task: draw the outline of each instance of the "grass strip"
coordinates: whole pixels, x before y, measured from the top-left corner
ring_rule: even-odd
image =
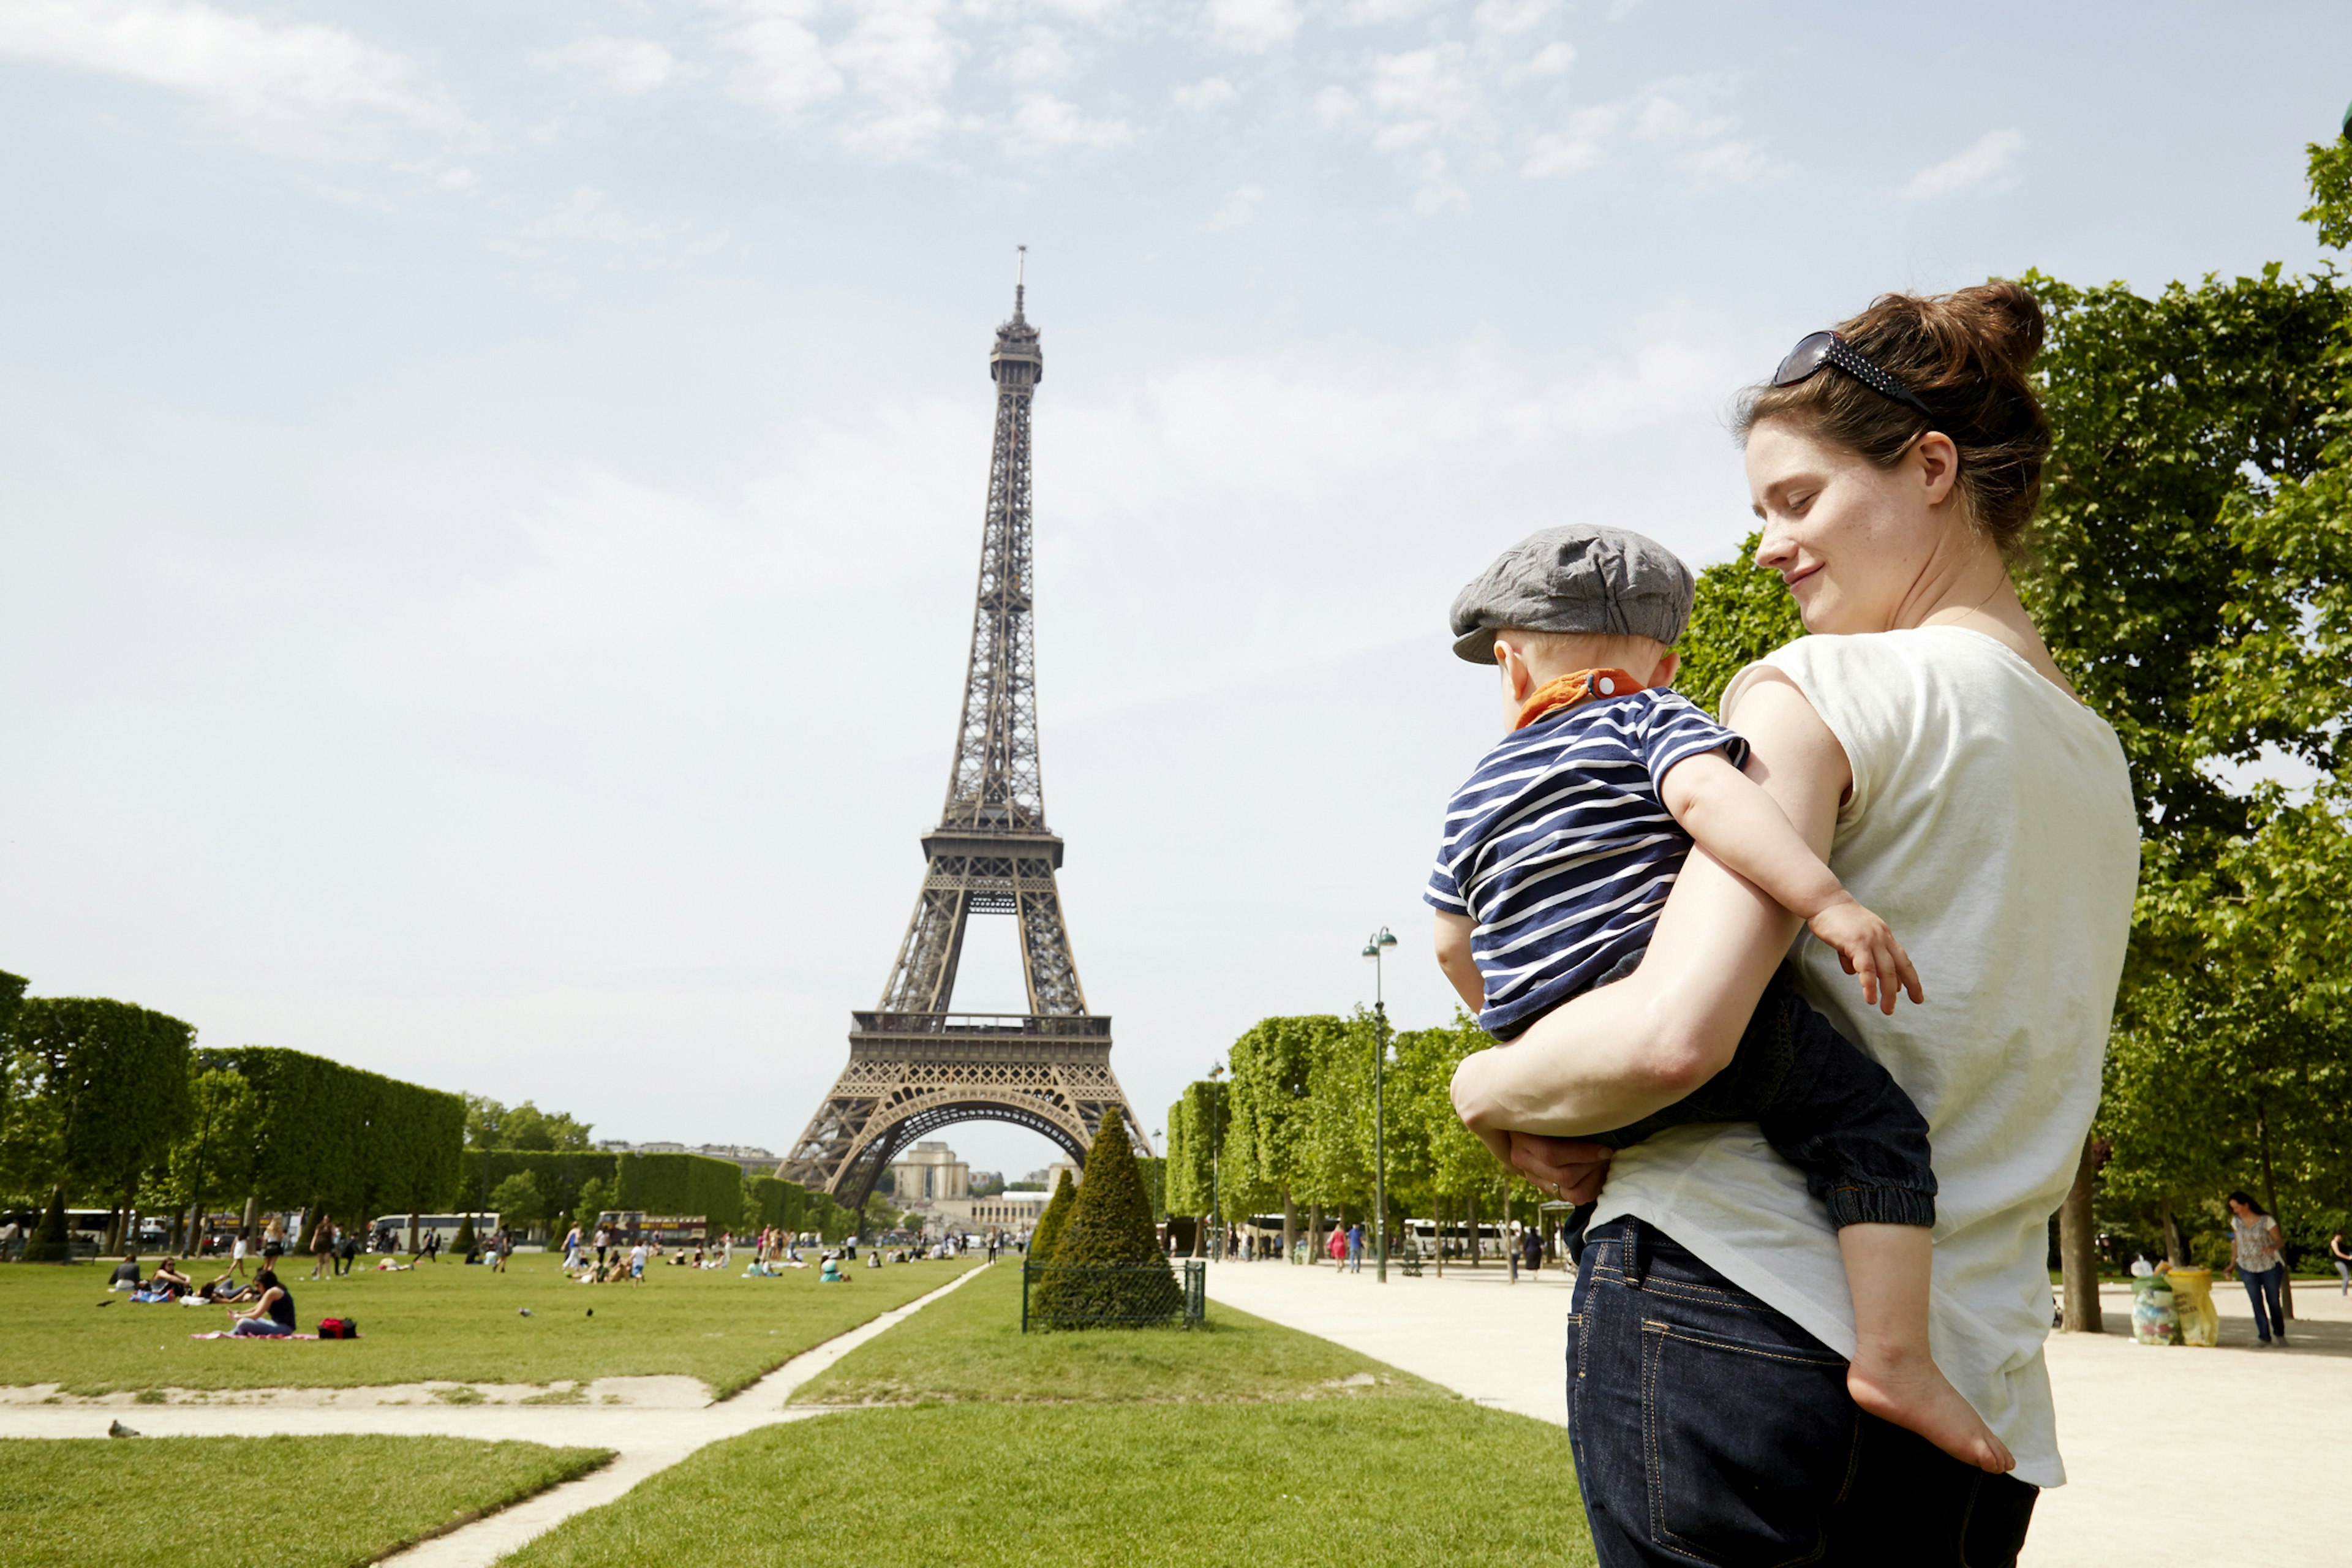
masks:
[[[306,1331],[327,1314],[356,1318],[362,1336],[350,1342],[191,1341],[189,1333],[226,1326],[225,1309],[134,1304],[105,1291],[106,1269],[93,1266],[0,1265],[0,1319],[10,1325],[10,1353],[0,1379],[16,1385],[55,1384],[78,1395],[165,1387],[219,1391],[279,1387],[350,1387],[439,1380],[473,1384],[547,1384],[618,1376],[680,1374],[697,1377],[724,1398],[796,1354],[946,1283],[968,1264],[943,1260],[853,1270],[853,1284],[819,1288],[814,1268],[771,1279],[742,1279],[740,1268],[718,1272],[653,1266],[644,1285],[579,1286],[563,1278],[553,1256],[518,1257],[506,1273],[446,1262],[391,1274],[362,1268],[339,1279],[306,1280],[307,1265],[283,1272]]]
[[[891,1331],[858,1348],[795,1394],[794,1403],[826,1405],[935,1402],[1121,1401],[1219,1401],[1295,1398],[1332,1394],[1453,1397],[1429,1384],[1333,1343],[1213,1302],[1206,1323],[1189,1330],[1166,1328],[1021,1333],[1021,1271],[1017,1259],[1000,1264]]]
[[[1585,1568],[1594,1561],[1558,1428],[1456,1399],[1384,1398],[1242,1404],[961,1405],[841,1412],[717,1443],[642,1484],[621,1501],[580,1514],[500,1563],[502,1568],[614,1568],[626,1563],[714,1562],[746,1568],[840,1563],[866,1568],[1101,1568],[1181,1563],[1189,1568],[1417,1568],[1429,1563]]]
[[[597,1468],[612,1456],[606,1450],[444,1437],[356,1436],[108,1439],[0,1439],[0,1475],[6,1478],[9,1519],[3,1558],[13,1568],[152,1568],[156,1563],[268,1563],[272,1568],[353,1568]]]

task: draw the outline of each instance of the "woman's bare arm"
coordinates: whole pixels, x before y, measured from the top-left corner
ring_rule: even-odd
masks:
[[[1466,1125],[1507,1160],[1510,1131],[1565,1138],[1625,1126],[1688,1095],[1727,1063],[1764,987],[1796,934],[1797,919],[1705,852],[1694,849],[1665,905],[1646,957],[1634,974],[1553,1009],[1510,1045],[1465,1058],[1453,1079],[1454,1106]],[[1737,712],[1726,718],[1753,742],[1752,772],[1817,854],[1827,855],[1839,805],[1852,783],[1843,749],[1793,683],[1768,671],[1743,693]]]

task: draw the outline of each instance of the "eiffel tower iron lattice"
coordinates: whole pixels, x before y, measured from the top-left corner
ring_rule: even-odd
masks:
[[[929,869],[877,1010],[852,1013],[849,1061],[777,1173],[860,1207],[892,1158],[912,1140],[954,1122],[991,1119],[1027,1127],[1048,1137],[1081,1165],[1106,1111],[1119,1110],[1144,1152],[1150,1149],[1109,1065],[1110,1018],[1087,1011],[1055,880],[1065,845],[1046,826],[1042,798],[1032,620],[1031,404],[1043,370],[1038,330],[1024,319],[1025,280],[1017,280],[1013,317],[999,328],[990,363],[998,395],[970,660],[954,758],[940,826],[921,839]],[[949,1011],[968,921],[975,913],[1015,916],[1028,997],[1026,1015],[960,1014]]]

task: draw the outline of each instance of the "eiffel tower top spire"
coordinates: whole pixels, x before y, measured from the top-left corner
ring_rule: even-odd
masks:
[[[941,825],[942,831],[1046,835],[1036,722],[1032,609],[1031,400],[1044,371],[1040,333],[1025,318],[1025,246],[1017,277],[1013,315],[997,330],[989,369],[997,387],[997,408],[966,689]]]

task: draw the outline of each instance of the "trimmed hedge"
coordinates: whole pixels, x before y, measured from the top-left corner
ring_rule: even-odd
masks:
[[[531,1175],[545,1205],[545,1218],[559,1239],[578,1208],[583,1189],[590,1180],[603,1180],[607,1194],[616,1186],[618,1154],[594,1151],[558,1151],[465,1150],[461,1157],[460,1208],[488,1209],[488,1196],[513,1174]],[[604,1207],[614,1206],[608,1198]]]
[[[1069,1171],[1060,1173],[1054,1194],[1045,1205],[1032,1234],[1026,1258],[1029,1263],[1040,1264],[1053,1261],[1060,1239],[1067,1225],[1076,1200],[1076,1187]]]
[[[463,1097],[394,1079],[289,1048],[246,1047],[197,1052],[201,1066],[235,1070],[251,1086],[259,1110],[252,1194],[265,1206],[314,1205],[342,1217],[347,1226],[386,1213],[437,1211],[458,1198],[465,1110]]]
[[[1044,1326],[1128,1326],[1181,1316],[1184,1299],[1158,1242],[1150,1199],[1121,1115],[1107,1112],[1088,1152],[1085,1179],[1048,1258],[1039,1264],[1034,1311]]]
[[[667,1215],[702,1215],[712,1231],[740,1229],[742,1223],[743,1182],[740,1168],[733,1163],[692,1153],[628,1153],[619,1155],[614,1208]]]
[[[24,1102],[8,1108],[13,1164],[20,1161],[50,1186],[111,1206],[133,1195],[140,1180],[162,1163],[189,1119],[192,1026],[178,1019],[127,1003],[100,998],[41,998],[15,1002],[4,1043],[15,1056],[16,1092],[30,1091]]]

